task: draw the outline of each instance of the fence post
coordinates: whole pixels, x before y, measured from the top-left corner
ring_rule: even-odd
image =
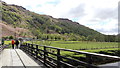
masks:
[[[33,53],[33,44],[31,44],[31,56]]]
[[[29,56],[31,53],[30,52],[30,48],[31,44],[28,44],[28,52]]]
[[[92,55],[86,54],[86,62],[90,64],[92,64],[93,60],[92,62]],[[87,66],[88,68],[92,68],[93,67]]]
[[[28,43],[26,43],[26,46],[25,50],[28,54]]]
[[[60,49],[57,49],[57,68],[60,68],[60,59],[61,61],[60,53]]]
[[[86,54],[86,57],[87,63],[92,64],[92,55]]]
[[[38,45],[36,45],[36,60],[38,57]]]
[[[44,46],[44,63],[46,66],[46,46]]]

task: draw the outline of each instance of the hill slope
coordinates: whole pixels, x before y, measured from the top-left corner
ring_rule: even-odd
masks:
[[[48,35],[46,36],[53,34],[58,36],[58,34],[61,38],[61,36],[65,38],[66,37],[74,36],[74,38],[77,38],[78,36],[82,38],[83,40],[83,37],[87,38],[91,37],[95,37],[92,40],[96,38],[96,36],[104,36],[104,35],[94,30],[84,26],[76,22],[74,22],[68,19],[58,18],[60,19],[54,18],[51,16],[45,15],[41,15],[30,11],[25,9],[26,8],[20,7],[22,6],[13,5],[5,4],[7,3],[0,1],[2,2],[2,6],[0,6],[2,9],[2,19],[4,26],[6,23],[6,25],[11,27],[13,29],[7,29],[6,27],[7,31],[5,31],[5,26],[2,27],[4,27],[3,30],[3,34],[4,32],[3,36],[13,35],[15,32],[17,35],[18,36],[35,37],[41,38],[42,37]],[[17,28],[18,31],[14,30]],[[6,32],[8,31],[12,33],[10,33]],[[11,31],[12,30],[14,31]],[[5,34],[7,35],[4,35]]]

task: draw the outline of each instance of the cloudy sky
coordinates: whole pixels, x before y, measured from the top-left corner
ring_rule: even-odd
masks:
[[[117,34],[118,32],[118,4],[119,0],[1,0],[7,2],[9,4],[14,4],[22,6],[31,11],[33,11],[37,13],[42,14],[50,15],[56,18],[67,18],[80,23],[81,24],[91,28],[100,32],[104,34],[109,34],[109,35],[113,34]]]

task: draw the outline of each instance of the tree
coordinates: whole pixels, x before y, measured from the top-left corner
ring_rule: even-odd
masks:
[[[94,38],[94,37],[90,35],[86,38],[88,38],[88,41],[92,41]]]
[[[13,36],[9,36],[9,39],[14,39],[14,37]]]

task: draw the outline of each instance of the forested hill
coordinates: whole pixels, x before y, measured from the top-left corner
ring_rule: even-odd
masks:
[[[13,35],[13,37],[15,32],[16,34],[16,36],[19,37],[30,37],[34,38],[33,37],[46,40],[82,40],[99,41],[104,41],[105,38],[104,35],[94,30],[87,27],[76,22],[74,22],[68,19],[60,18],[54,18],[51,16],[47,15],[43,15],[32,12],[28,10],[27,10],[21,6],[19,6],[11,4],[11,5],[1,1],[2,2],[2,6],[0,6],[0,7],[2,11],[2,21],[0,25],[4,26],[3,27],[3,36],[9,36]]]

